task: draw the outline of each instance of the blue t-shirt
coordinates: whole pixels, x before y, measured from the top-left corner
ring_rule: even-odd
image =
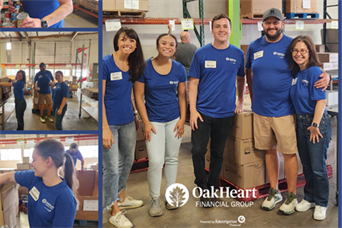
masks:
[[[76,167],[77,159],[82,160],[83,158],[83,157],[79,150],[78,149],[75,153],[71,153],[70,150],[67,150],[66,153],[68,153],[72,158],[74,162],[74,166]]]
[[[31,18],[37,18],[41,19],[50,14],[54,12],[60,5],[58,0],[22,0],[23,8],[24,6],[24,11],[28,13]],[[63,28],[63,25],[64,19],[59,22],[49,27],[50,28]]]
[[[50,187],[45,185],[41,177],[36,177],[33,170],[29,170],[27,171],[19,171],[15,172],[15,181],[22,186],[27,187],[29,192],[28,197],[28,212],[29,224],[31,228],[37,227],[41,228],[42,227],[69,228],[73,227],[75,215],[76,215],[76,207],[77,203],[71,190],[63,178],[62,182],[54,186]]]
[[[51,88],[49,84],[51,80],[52,82],[54,79],[51,72],[47,70],[43,71],[45,72],[40,71],[37,73],[34,79],[34,82],[38,81],[38,86],[39,88],[38,93],[43,94],[50,94],[51,92]]]
[[[69,94],[69,86],[64,82],[60,83],[57,83],[53,88],[53,94],[52,99],[54,103],[61,104],[64,97],[68,98]]]
[[[292,85],[290,90],[290,94],[295,110],[297,114],[314,114],[317,100],[322,100],[326,99],[326,92],[321,89],[316,89],[314,86],[315,82],[319,80],[319,75],[322,74],[322,70],[317,66],[313,66],[315,67],[310,67],[301,71],[297,74],[295,79],[293,79]]]
[[[210,44],[209,43],[196,51],[191,64],[188,75],[195,78],[199,79],[197,99],[196,107],[197,111],[213,118],[225,118],[234,115],[236,98],[236,88],[235,84],[237,75],[243,77],[245,76],[244,69],[244,54],[242,50],[230,44],[228,48],[224,49],[217,49]]]
[[[133,121],[134,117],[133,110],[131,102],[131,95],[133,84],[133,82],[129,80],[130,76],[129,71],[125,72],[121,71],[117,66],[114,61],[112,55],[109,54],[103,57],[103,61],[102,80],[106,80],[106,85],[104,98],[104,102],[108,125],[121,125],[129,123]]]
[[[177,96],[177,92],[178,84],[187,81],[186,72],[183,66],[179,63],[173,60],[172,61],[172,66],[170,71],[168,74],[164,75],[159,74],[153,67],[151,59],[147,59],[146,62],[146,66],[143,74],[137,81],[145,84],[145,91],[146,109],[149,120],[155,122],[168,122],[174,120],[180,116],[179,104]]]
[[[264,36],[252,42],[248,47],[246,69],[252,69],[253,75],[253,93],[252,110],[259,115],[271,117],[277,117],[289,115],[295,113],[289,93],[292,80],[295,77],[288,67],[288,58],[292,57],[287,55],[288,48],[292,40],[290,37],[283,35],[282,39],[275,43],[271,43],[267,42]]]
[[[13,82],[12,84],[14,88],[14,94],[15,100],[19,100],[24,99],[24,88],[25,84],[24,82],[20,80],[21,81]]]

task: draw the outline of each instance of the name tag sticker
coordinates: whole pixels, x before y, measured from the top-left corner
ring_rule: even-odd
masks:
[[[29,193],[36,202],[39,198],[40,192],[35,188],[37,187],[33,187],[30,191]]]
[[[216,61],[205,61],[205,68],[216,68]]]
[[[297,83],[297,79],[299,78],[296,78],[292,80],[292,86],[296,84]]]
[[[118,80],[122,80],[122,72],[113,72],[115,73],[111,73],[111,81]]]
[[[254,53],[254,60],[258,58],[263,57],[263,51],[259,51],[259,52]]]

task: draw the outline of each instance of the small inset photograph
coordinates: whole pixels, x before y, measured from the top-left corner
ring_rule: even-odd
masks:
[[[87,225],[98,227],[98,135],[65,134],[61,135],[49,134],[28,134],[24,135],[12,134],[0,135],[0,227],[13,228],[46,227],[56,227],[61,228]]]
[[[90,32],[0,32],[1,61],[0,76],[0,122],[2,130],[98,130],[98,33]]]
[[[1,13],[0,24],[0,28],[98,28],[98,17],[97,15],[98,1],[96,1],[96,9],[82,8],[79,7],[79,3],[85,0],[48,0],[50,1],[42,0],[0,0],[0,9]]]

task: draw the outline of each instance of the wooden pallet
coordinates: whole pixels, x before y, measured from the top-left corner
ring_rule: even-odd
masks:
[[[261,19],[263,18],[263,14],[257,14],[249,13],[245,13],[247,14],[242,14],[240,15],[240,19]]]
[[[144,11],[105,11],[107,12],[103,12],[103,16],[104,18],[109,17],[115,16],[120,17],[138,17],[142,18],[146,16],[146,12]]]
[[[244,195],[248,195],[248,197],[244,198],[235,198],[238,200],[244,202],[248,202],[253,201],[260,198],[266,197],[268,195],[269,187],[270,189],[270,184],[266,184],[258,186],[248,189],[243,189],[231,182],[221,177],[219,179],[219,186],[222,187],[227,187],[234,188],[241,191],[241,190],[246,191]],[[282,192],[287,191],[287,184],[286,179],[281,179],[283,180],[279,180],[278,185],[279,191]],[[297,184],[296,186],[297,188],[305,185],[305,179],[304,174],[300,174],[297,178]],[[326,168],[327,170],[328,178],[331,178],[333,174],[333,170],[330,164]],[[254,196],[250,194],[255,187],[256,191],[255,194],[255,198]],[[205,170],[208,172],[208,169]]]
[[[301,18],[304,19],[315,19],[313,18],[317,19],[319,18],[319,14],[317,13],[287,13],[285,14],[287,19]],[[309,16],[311,17],[308,17]]]

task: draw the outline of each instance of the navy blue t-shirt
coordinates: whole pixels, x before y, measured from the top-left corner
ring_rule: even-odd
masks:
[[[168,122],[174,120],[180,116],[179,104],[177,96],[177,92],[178,84],[187,81],[186,72],[183,66],[179,63],[173,60],[172,61],[172,66],[170,71],[168,74],[164,75],[159,74],[153,67],[151,59],[146,60],[146,66],[143,74],[137,81],[145,84],[145,91],[146,109],[149,120],[155,122]]]
[[[252,110],[259,115],[271,117],[277,117],[289,115],[295,113],[289,93],[292,79],[294,78],[294,74],[288,69],[288,58],[292,57],[287,55],[288,48],[292,40],[290,37],[283,35],[282,39],[275,43],[271,43],[267,42],[265,36],[262,37],[250,43],[247,53],[247,58],[246,69],[252,69],[253,75],[253,93]]]
[[[15,100],[19,100],[24,99],[24,88],[25,84],[24,82],[20,80],[21,81],[13,82],[12,83],[12,84],[14,88],[14,94]]]
[[[317,100],[322,100],[326,99],[326,92],[321,89],[315,89],[314,84],[320,79],[318,75],[322,74],[322,70],[317,66],[313,66],[315,67],[310,67],[299,72],[293,80],[290,92],[290,94],[295,110],[297,114],[314,114]]]
[[[103,57],[103,61],[102,80],[106,80],[106,86],[105,91],[104,102],[108,125],[121,125],[129,123],[133,121],[134,117],[133,110],[131,102],[131,95],[133,84],[129,79],[130,78],[129,71],[125,72],[121,71],[117,66],[114,61],[112,55],[109,54]]]
[[[83,158],[83,157],[79,150],[78,149],[75,153],[71,153],[70,150],[66,150],[66,154],[67,152],[72,158],[74,162],[74,166],[76,167],[77,159],[82,160]]]
[[[76,215],[76,207],[77,203],[72,191],[67,184],[65,180],[61,178],[63,182],[51,187],[45,185],[41,177],[36,177],[33,170],[26,171],[15,171],[15,181],[22,186],[27,187],[29,192],[28,197],[28,214],[29,224],[31,228],[53,227],[56,228],[69,228],[73,227],[75,215]]]
[[[64,82],[60,83],[57,83],[53,88],[53,94],[52,99],[54,103],[56,103],[61,104],[64,97],[68,98],[69,94],[69,86]]]
[[[243,77],[245,76],[244,67],[244,54],[242,50],[230,44],[228,48],[224,49],[217,49],[210,44],[208,44],[196,51],[191,64],[188,75],[195,78],[199,79],[197,99],[196,107],[197,111],[213,118],[225,118],[234,115],[236,99],[236,75]]]
[[[22,0],[23,8],[24,6],[24,11],[28,13],[31,18],[37,18],[41,19],[50,14],[54,12],[60,5],[58,1],[59,0]],[[50,28],[63,28],[64,19],[61,20],[61,21],[49,27]]]
[[[49,86],[50,81],[54,81],[54,80],[53,76],[51,72],[47,70],[43,71],[45,72],[40,71],[37,73],[34,79],[34,82],[38,81],[38,89],[39,87],[38,93],[43,94],[49,94],[51,93],[51,89],[50,84]]]

